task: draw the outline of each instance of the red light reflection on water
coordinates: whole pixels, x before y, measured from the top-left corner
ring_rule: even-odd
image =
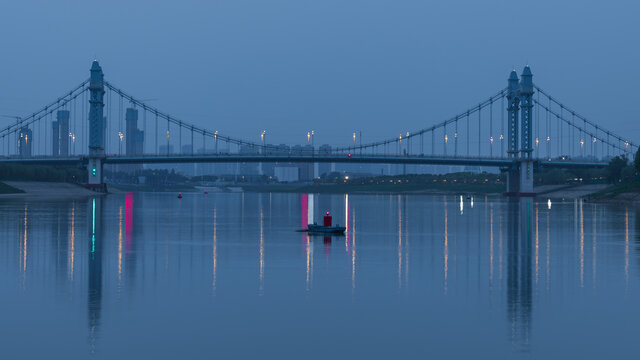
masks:
[[[125,197],[125,248],[128,253],[131,249],[132,229],[133,225],[133,216],[132,212],[133,208],[133,197],[132,193],[127,193]]]
[[[302,194],[302,229],[307,229],[308,223],[308,194],[304,193],[306,194]]]

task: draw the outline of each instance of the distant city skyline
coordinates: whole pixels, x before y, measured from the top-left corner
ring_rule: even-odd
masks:
[[[419,1],[315,2],[300,4],[295,1],[265,2],[256,1],[184,2],[178,4],[146,1],[134,2],[114,1],[110,3],[26,1],[0,4],[0,28],[7,35],[0,42],[7,55],[0,60],[0,113],[24,117],[87,77],[90,61],[99,58],[107,80],[127,89],[140,98],[157,98],[152,104],[178,118],[229,135],[259,142],[262,131],[266,130],[269,143],[306,144],[306,134],[313,129],[316,148],[321,144],[342,145],[352,143],[352,133],[361,131],[364,142],[383,139],[437,123],[473,105],[505,85],[512,67],[520,73],[525,64],[531,65],[535,82],[589,118],[639,143],[640,135],[634,105],[640,72],[636,70],[640,51],[633,46],[638,29],[634,19],[640,5],[629,1],[610,1],[605,4],[578,1],[525,3],[460,1],[432,4]],[[154,17],[144,17],[150,6],[154,11]],[[2,118],[1,127],[14,120]]]

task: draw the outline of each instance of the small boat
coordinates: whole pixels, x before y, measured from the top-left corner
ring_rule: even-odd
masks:
[[[180,199],[182,198],[182,195],[180,191],[177,197],[179,198],[177,199]]]
[[[344,234],[344,233],[346,229],[345,227],[337,226],[328,226],[313,224],[308,224],[307,228],[307,232],[312,233],[317,233],[338,234]]]
[[[319,225],[315,223],[306,225],[308,229],[302,230],[311,233],[335,234],[344,234],[346,228],[338,225],[332,226],[332,218],[329,212],[327,211],[324,217],[324,221],[323,225]]]

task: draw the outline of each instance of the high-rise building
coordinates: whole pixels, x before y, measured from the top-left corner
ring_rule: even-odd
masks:
[[[59,130],[58,121],[56,120],[57,121],[52,121],[52,155],[54,156],[58,156],[59,154]]]
[[[168,145],[164,144],[166,145],[159,145],[159,154],[164,155],[174,154],[174,149],[173,145],[169,144]]]
[[[323,176],[321,175],[329,174],[331,171],[332,164],[330,163],[318,163],[318,176]],[[318,152],[320,156],[325,155],[330,155],[331,153],[331,146],[327,144],[325,144],[320,146]]]
[[[241,163],[239,167],[239,175],[258,175],[258,163]],[[242,155],[258,155],[258,149],[252,146],[242,145],[239,152]]]
[[[69,124],[70,112],[67,110],[58,110],[56,118],[57,120],[52,122],[52,154],[55,156],[67,156],[69,153]]]
[[[134,108],[127,108],[125,116],[125,132],[124,136],[125,142],[125,151],[126,155],[142,155],[144,151],[144,132],[138,129],[137,123],[138,119],[138,110]],[[131,164],[122,168],[122,171],[129,172],[133,172],[142,169],[142,164]]]
[[[19,155],[22,157],[30,157],[32,154],[32,146],[33,140],[32,131],[27,126],[23,126],[20,130],[17,136],[18,148]]]
[[[126,149],[126,155],[142,155],[144,146],[144,132],[138,129],[137,123],[138,119],[138,110],[133,108],[127,108],[125,117],[126,123],[125,136],[124,134]]]
[[[314,163],[295,163],[299,170],[299,181],[307,182],[313,180],[314,176]],[[293,155],[311,155],[314,151],[313,145],[308,144],[303,146],[301,145],[296,145],[291,148]]]

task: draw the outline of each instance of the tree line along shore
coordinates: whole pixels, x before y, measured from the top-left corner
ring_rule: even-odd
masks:
[[[230,187],[241,188],[245,191],[261,192],[370,193],[421,193],[444,192],[469,193],[503,193],[506,189],[506,177],[503,173],[475,172],[459,172],[444,174],[412,174],[375,176],[342,172],[335,172],[326,174],[310,183],[279,183],[267,176],[248,177],[233,175],[206,175],[189,177],[171,170],[161,169],[145,169],[132,173],[105,171],[106,177],[109,187],[116,191],[197,191],[203,187]],[[632,162],[624,156],[613,157],[606,168],[594,169],[542,169],[535,172],[534,185],[539,188],[554,185],[574,186],[599,184],[608,185],[590,196],[593,199],[615,198],[625,194],[640,193],[640,159],[637,153]],[[10,184],[17,182],[42,182],[75,184],[79,187],[86,182],[87,174],[86,169],[74,166],[23,165],[15,164],[0,164],[0,194],[20,194],[28,191]]]

